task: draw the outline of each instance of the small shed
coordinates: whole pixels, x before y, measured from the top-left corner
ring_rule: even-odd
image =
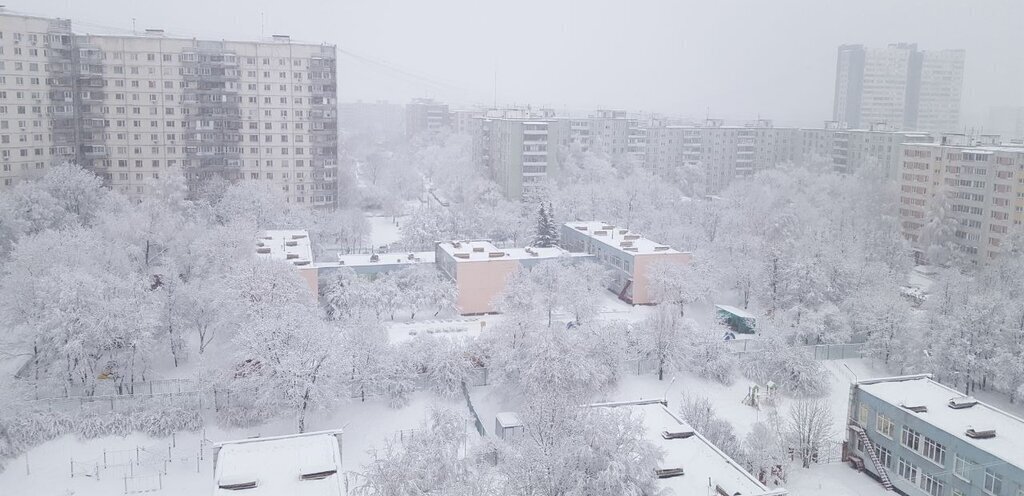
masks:
[[[523,424],[515,412],[501,412],[496,414],[495,423],[495,433],[498,438],[507,441],[515,440],[523,434],[524,430]]]
[[[754,334],[756,330],[756,319],[754,315],[744,310],[732,306],[720,304],[716,306],[718,320],[734,332],[745,334]]]

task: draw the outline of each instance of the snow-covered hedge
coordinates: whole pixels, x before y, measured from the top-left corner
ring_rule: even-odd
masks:
[[[86,439],[115,435],[124,436],[136,431],[155,437],[164,437],[178,431],[194,431],[201,428],[203,421],[200,410],[189,404],[171,397],[139,399],[129,410],[115,411],[92,409],[80,409],[76,411],[53,410],[24,405],[8,409],[0,417],[0,459],[14,457],[42,443],[67,434],[75,434]],[[4,467],[0,461],[0,471]]]

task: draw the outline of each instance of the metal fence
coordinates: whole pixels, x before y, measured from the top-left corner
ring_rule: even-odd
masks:
[[[807,348],[811,351],[812,355],[815,360],[827,360],[850,359],[861,358],[864,356],[863,351],[863,343],[851,343],[849,344],[836,344],[814,345]]]
[[[95,385],[89,388],[81,384],[67,384],[54,382],[22,380],[18,382],[29,390],[33,399],[38,400],[61,398],[86,398],[116,396],[152,395],[181,393],[200,389],[200,383],[193,379],[166,379],[160,380],[118,383],[111,380],[98,381]]]
[[[128,476],[123,477],[124,494],[133,494],[158,491],[163,489],[162,481],[164,474],[159,473]]]

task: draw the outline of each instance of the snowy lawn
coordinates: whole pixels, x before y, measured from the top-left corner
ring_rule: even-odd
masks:
[[[103,496],[124,494],[125,483],[123,476],[131,470],[136,474],[155,474],[162,462],[146,463],[147,458],[151,460],[164,459],[172,442],[171,438],[153,438],[139,433],[124,437],[106,437],[83,441],[74,436],[64,436],[36,447],[24,455],[8,461],[6,468],[0,475],[0,495],[62,495]],[[400,431],[420,428],[432,407],[439,406],[466,411],[465,403],[461,398],[454,401],[443,400],[428,392],[416,392],[406,407],[399,409],[390,408],[383,399],[374,399],[361,403],[355,400],[328,414],[321,413],[308,419],[310,431],[344,428],[342,456],[346,471],[361,471],[361,466],[372,459],[372,449],[383,447],[385,439],[395,439]],[[158,481],[154,475],[152,484],[162,483],[164,488],[156,494],[183,495],[207,494],[211,491],[212,463],[211,450],[207,447],[198,461],[204,433],[209,443],[259,436],[283,435],[294,432],[294,420],[282,419],[246,429],[224,429],[208,424],[205,431],[175,434],[170,452],[171,460],[167,465],[167,475]],[[99,464],[99,478],[82,475],[71,476],[72,458],[84,472],[95,472],[92,468]],[[140,448],[143,466],[128,467],[127,460],[136,458],[136,448]],[[102,468],[105,449],[109,468]],[[26,474],[26,463],[31,472]]]
[[[813,465],[810,469],[790,468],[786,488],[792,496],[814,496],[818,495],[839,496],[888,496],[894,494],[885,490],[882,485],[868,475],[858,472],[847,464],[839,463]]]
[[[401,216],[395,219],[390,216],[366,216],[371,226],[370,242],[371,246],[375,248],[385,245],[393,244],[401,239],[400,227],[408,218],[408,216]]]

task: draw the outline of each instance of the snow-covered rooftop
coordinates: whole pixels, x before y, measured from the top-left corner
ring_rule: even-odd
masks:
[[[574,254],[558,247],[497,248],[490,240],[464,240],[462,241],[449,241],[441,242],[436,245],[459,262],[498,260],[512,260],[556,258],[562,256],[586,256],[586,254]]]
[[[727,312],[737,316],[738,317],[748,319],[756,319],[756,316],[747,311],[733,306],[721,304],[715,304],[716,308]]]
[[[241,490],[247,496],[271,495],[322,496],[339,496],[345,493],[341,476],[340,431],[326,431],[286,436],[259,438],[220,443],[215,463],[214,495],[239,495],[239,486],[255,482],[255,486]]]
[[[270,259],[291,261],[295,266],[302,266],[311,264],[313,260],[310,240],[307,230],[267,230],[257,233],[255,252],[257,256]]]
[[[635,417],[642,419],[645,427],[645,439],[659,447],[664,452],[664,458],[658,469],[683,469],[683,475],[658,479],[659,488],[670,489],[674,495],[693,495],[716,494],[716,486],[724,490],[724,494],[741,494],[745,496],[786,495],[784,488],[769,490],[737,463],[707,440],[658,401],[640,401],[636,402],[612,403],[594,406],[629,409]],[[680,437],[665,439],[664,432],[676,433]]]
[[[339,254],[337,263],[332,263],[316,264],[319,266],[348,266],[352,267],[403,264],[411,265],[416,264],[427,263],[431,264],[435,262],[435,252],[397,252],[370,254]]]
[[[680,252],[670,247],[646,238],[625,228],[598,221],[574,221],[565,224],[571,228],[620,251],[633,254],[643,254],[666,253],[678,254]]]
[[[895,406],[926,406],[928,411],[917,413],[907,410],[908,414],[916,417],[922,421],[950,434],[958,439],[1017,467],[1024,467],[1024,451],[1020,447],[1024,439],[1024,420],[980,401],[967,408],[953,408],[949,406],[950,400],[968,398],[962,394],[931,379],[929,375],[917,375],[860,381],[857,386],[861,391]],[[965,434],[969,428],[978,431],[995,430],[995,436],[987,439],[974,439]]]

